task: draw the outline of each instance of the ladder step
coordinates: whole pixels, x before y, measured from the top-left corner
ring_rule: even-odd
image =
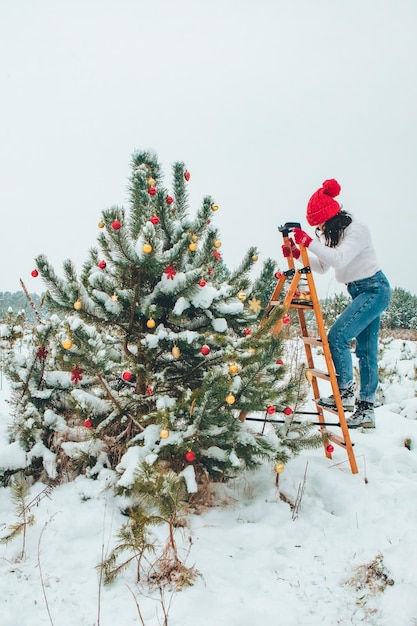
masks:
[[[326,372],[313,368],[308,368],[307,372],[309,372],[311,377],[321,378],[321,379],[329,381],[330,379],[330,374]]]
[[[313,307],[313,303],[311,302],[303,301],[305,302],[295,301],[291,301],[289,308],[302,309],[312,309]]]
[[[336,434],[326,431],[326,435],[329,439],[330,440],[340,446],[346,448],[346,443],[343,438]],[[351,443],[352,447],[355,444]]]
[[[302,336],[302,339],[305,345],[306,344],[317,346],[322,346],[323,344],[322,340],[319,338],[312,337],[308,336]]]

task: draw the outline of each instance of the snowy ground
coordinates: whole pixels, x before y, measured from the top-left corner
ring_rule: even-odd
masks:
[[[385,366],[393,368],[385,390],[385,405],[376,409],[377,429],[369,432],[350,432],[360,473],[352,476],[345,452],[337,446],[331,462],[321,450],[306,451],[289,463],[280,478],[280,491],[294,501],[306,475],[305,487],[298,515],[294,516],[289,504],[278,497],[273,469],[269,466],[217,488],[218,505],[190,518],[192,542],[187,564],[195,564],[201,575],[193,587],[165,596],[169,626],[300,626],[364,624],[375,626],[417,626],[417,437],[415,368],[417,363],[416,343],[409,342],[404,353],[404,342],[392,342],[384,354]],[[38,504],[31,509],[36,521],[27,531],[24,559],[16,561],[22,548],[22,537],[0,547],[0,626],[127,626],[131,624],[154,626],[165,623],[158,596],[145,597],[136,589],[133,569],[127,570],[110,586],[102,587],[96,566],[114,544],[115,532],[125,520],[107,485],[108,475],[102,474],[96,482],[84,478],[59,486],[46,495],[42,484],[32,486],[31,497],[41,494]],[[7,488],[0,488],[0,535],[4,535],[17,516]],[[0,411],[0,456],[5,444],[8,390],[3,378]],[[136,602],[143,616],[140,621]]]

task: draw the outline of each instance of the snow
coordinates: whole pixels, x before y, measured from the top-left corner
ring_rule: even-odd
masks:
[[[409,360],[417,365],[416,343],[390,342],[381,358],[386,368],[396,362],[395,380],[382,385],[389,396],[394,383],[403,393],[376,409],[377,429],[368,432],[350,431],[359,472],[352,475],[345,451],[337,446],[332,460],[326,459],[322,450],[305,451],[287,464],[276,488],[273,468],[268,464],[227,483],[213,485],[213,505],[189,516],[189,529],[177,529],[177,543],[189,552],[187,565],[194,565],[201,574],[192,587],[184,588],[181,593],[166,591],[164,598],[169,626],[334,626],[338,625],[415,626],[417,617],[417,543],[415,539],[417,516],[417,400]],[[116,544],[116,534],[127,518],[121,514],[126,500],[113,494],[118,475],[101,466],[94,480],[84,477],[50,488],[40,482],[32,484],[28,499],[35,522],[27,528],[23,558],[19,558],[23,546],[21,535],[0,547],[0,626],[75,626],[125,626],[134,625],[159,626],[164,620],[159,593],[142,593],[135,583],[135,566],[126,568],[111,585],[103,586],[97,566]],[[10,469],[21,466],[22,447],[6,445],[10,390],[3,376],[0,394],[0,456]],[[123,480],[132,479],[133,468],[159,434],[151,426],[143,435],[145,447],[132,447],[123,459]],[[0,487],[0,537],[18,520],[9,487]],[[191,464],[182,472],[190,492],[196,491],[195,475]],[[159,526],[154,533],[162,544],[166,531]],[[395,582],[381,591],[377,584],[390,579]],[[374,571],[381,575],[366,582],[365,574]],[[144,622],[139,619],[136,601],[140,607]]]

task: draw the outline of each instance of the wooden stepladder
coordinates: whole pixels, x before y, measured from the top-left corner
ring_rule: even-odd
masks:
[[[318,423],[323,439],[324,450],[327,458],[332,458],[332,447],[328,445],[330,441],[346,450],[352,473],[358,473],[357,466],[338,386],[337,379],[328,341],[325,327],[306,248],[299,245],[302,268],[296,269],[292,254],[287,258],[288,264],[288,270],[280,274],[275,288],[266,311],[267,316],[275,306],[283,306],[285,311],[292,309],[297,310],[307,363],[306,377],[311,384],[317,409]],[[322,379],[331,383],[332,392],[335,399],[336,410],[318,406],[317,401],[320,396],[318,384],[318,379]],[[320,370],[315,367],[312,346],[320,346],[323,350],[327,371]],[[278,228],[282,234],[284,243],[291,249],[290,234],[295,227],[300,227],[300,223],[288,222]],[[313,311],[315,318],[319,337],[314,337],[309,334],[306,322],[305,310]],[[339,422],[328,422],[324,419],[323,410],[328,411],[339,417]],[[272,331],[274,335],[280,332],[285,316],[277,322]],[[341,428],[342,435],[336,434],[329,430],[328,426]],[[290,284],[283,299],[282,293],[285,283],[290,280]]]

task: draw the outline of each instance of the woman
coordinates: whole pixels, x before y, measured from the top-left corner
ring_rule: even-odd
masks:
[[[352,339],[356,339],[356,352],[359,362],[360,383],[356,410],[347,420],[348,428],[375,428],[374,404],[376,391],[378,384],[378,339],[381,314],[389,304],[391,291],[387,278],[381,270],[374,251],[369,230],[365,225],[355,222],[334,198],[339,195],[341,187],[335,179],[325,180],[322,187],[313,194],[308,203],[306,217],[310,226],[316,226],[317,239],[313,240],[306,232],[298,228],[293,229],[295,242],[304,246],[311,252],[310,264],[313,271],[324,273],[332,266],[335,270],[335,277],[338,282],[345,283],[352,300],[330,329],[328,336],[329,344],[337,376],[340,393],[343,405],[347,410],[352,410],[355,401],[354,388],[354,379],[350,343]],[[333,395],[317,400],[320,406],[336,409]]]

